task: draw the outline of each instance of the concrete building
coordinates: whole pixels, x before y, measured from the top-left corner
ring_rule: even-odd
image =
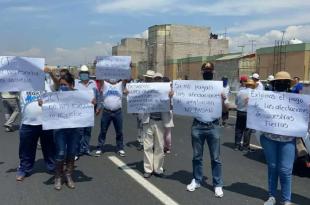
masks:
[[[201,68],[202,64],[206,62],[210,62],[214,63],[215,69],[214,80],[221,80],[222,76],[227,76],[229,80],[230,87],[234,90],[238,88],[239,80],[240,75],[246,75],[250,76],[254,72],[256,71],[256,54],[241,55],[241,53],[230,53],[228,54],[222,54],[210,56],[191,57],[174,60],[169,60],[167,64],[167,69],[166,76],[172,79],[202,80],[201,72]]]
[[[208,27],[189,26],[179,25],[166,24],[164,25],[157,25],[149,27],[148,32],[149,32],[148,43],[148,67],[151,69],[164,74],[167,75],[173,71],[169,70],[168,62],[172,60],[184,58],[188,58],[198,56],[209,56],[228,53],[228,40],[222,39],[218,39],[210,38],[210,28]]]
[[[203,63],[208,61],[213,62],[218,58],[225,56],[225,54],[219,54],[221,55],[209,56],[205,56],[189,57],[178,59],[168,60],[165,75],[171,79],[171,80],[180,79],[196,80],[200,80],[202,79],[200,70]]]
[[[119,45],[112,47],[112,55],[117,56],[131,56],[132,60],[132,67],[133,65],[132,72],[132,78],[138,78],[139,72],[140,70],[144,70],[144,68],[139,69],[140,62],[144,62],[147,61],[147,39],[137,38],[124,38]]]
[[[239,86],[239,80],[241,75],[245,75],[249,76],[253,74],[252,73],[256,71],[256,55],[254,54],[242,55],[241,53],[237,53],[235,54],[227,55],[216,59],[214,63],[215,67],[215,74],[214,79],[217,80],[221,80],[225,75],[228,79],[229,85],[232,91],[234,91],[238,90]]]
[[[300,77],[302,81],[310,81],[310,43],[302,43],[300,44],[293,44],[285,45],[280,49],[277,47],[269,47],[257,49],[256,53],[257,55],[257,69],[262,79],[266,79],[270,74],[274,74],[281,70],[285,70],[289,72],[292,77],[296,76]]]

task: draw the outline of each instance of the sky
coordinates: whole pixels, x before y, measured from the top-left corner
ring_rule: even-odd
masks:
[[[174,24],[204,26],[211,27],[212,32],[220,34],[227,32],[231,52],[241,51],[240,46],[244,45],[244,51],[248,52],[252,50],[252,40],[254,41],[253,48],[272,46],[275,40],[281,40],[283,30],[285,40],[296,38],[306,42],[310,42],[310,0],[270,0],[266,1],[260,0],[65,0],[44,1],[40,0],[0,0],[0,24],[1,28],[0,37],[0,55],[7,55],[37,57],[44,57],[49,65],[78,65],[92,62],[95,56],[111,55],[111,48],[126,37],[142,37],[147,38],[147,28],[153,25],[166,24]]]

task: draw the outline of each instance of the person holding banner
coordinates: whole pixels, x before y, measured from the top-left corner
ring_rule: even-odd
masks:
[[[65,175],[68,188],[74,189],[75,185],[71,175],[74,169],[74,159],[77,153],[77,146],[79,142],[80,137],[78,128],[68,128],[66,129],[62,129],[54,130],[54,134],[56,146],[56,159],[55,182],[54,187],[56,190],[60,190],[62,186],[62,180],[64,169],[65,160],[66,162],[66,171]],[[62,92],[74,90],[74,77],[69,73],[61,77],[59,81],[59,88],[60,92]],[[41,104],[42,106],[42,101]]]
[[[79,76],[79,80],[76,81],[75,89],[80,90],[90,90],[94,92],[94,99],[96,96],[96,85],[95,81],[91,80],[89,76],[89,70],[87,66],[86,65],[82,65],[80,69]],[[76,158],[77,160],[79,156],[85,155],[92,156],[89,148],[89,144],[91,137],[91,135],[92,127],[84,127],[86,128],[81,128],[79,129],[81,138],[79,143],[77,153],[78,151],[78,155]]]
[[[44,160],[48,171],[53,173],[55,170],[55,152],[56,154],[53,130],[42,130],[42,109],[39,105],[38,102],[43,92],[41,91],[24,91],[20,93],[20,98],[21,116],[22,116],[20,129],[19,134],[20,139],[19,150],[19,154],[20,162],[19,166],[17,170],[16,181],[23,181],[25,177],[30,174],[34,165],[36,155],[36,151],[39,138],[40,138],[41,146],[42,151]],[[45,91],[50,92],[54,91],[54,85],[45,78]],[[45,72],[49,72],[46,69]]]
[[[236,97],[236,103],[235,101],[237,112],[237,116],[235,128],[235,146],[234,150],[238,150],[242,151],[245,150],[250,152],[254,151],[250,148],[250,145],[251,129],[247,128],[246,129],[247,111],[247,106],[249,98],[249,93],[251,89],[255,89],[256,85],[256,84],[252,79],[248,79],[248,80],[244,82],[240,79],[241,85],[245,84],[246,89],[240,89]],[[243,145],[242,147],[241,143],[243,137]]]
[[[213,177],[213,183],[215,194],[215,196],[220,198],[224,196],[222,188],[223,187],[222,170],[222,165],[220,157],[220,133],[219,119],[214,119],[210,120],[210,117],[206,116],[204,117],[196,117],[193,122],[191,130],[192,145],[193,151],[193,158],[192,162],[193,168],[193,178],[191,182],[187,187],[187,190],[192,192],[193,191],[200,187],[203,179],[203,152],[205,140],[207,142],[210,152],[212,173]],[[201,73],[204,80],[213,80],[214,67],[213,63],[209,62],[203,64],[201,68]],[[222,93],[222,105],[224,102],[224,96]]]
[[[276,205],[276,198],[278,182],[278,179],[280,179],[281,191],[281,203],[285,205],[291,205],[291,190],[292,176],[293,166],[295,158],[296,144],[296,138],[292,137],[263,132],[260,137],[260,141],[263,148],[268,167],[268,181],[269,199],[263,205]],[[275,80],[271,81],[272,86],[274,91],[281,92],[289,92],[290,90],[292,80],[290,74],[285,71],[279,71],[275,76]]]
[[[95,156],[99,157],[102,153],[104,144],[105,144],[106,136],[108,129],[112,121],[114,126],[116,135],[116,151],[121,157],[125,157],[123,134],[123,128],[122,105],[122,101],[124,89],[123,90],[125,81],[119,81],[111,79],[111,80],[103,82],[102,89],[102,95],[101,93],[102,98],[97,106],[96,114],[98,115],[102,109],[101,128],[100,133],[98,137],[98,142],[97,149],[95,152]]]
[[[142,121],[143,127],[143,136],[144,158],[144,178],[150,178],[153,174],[158,177],[162,177],[164,171],[163,167],[164,161],[164,142],[165,144],[164,135],[164,127],[167,127],[168,124],[171,124],[172,119],[170,113],[171,112],[155,112],[151,113],[143,113]],[[153,82],[162,82],[163,77],[161,73],[155,73],[153,77]],[[172,97],[172,93],[170,90],[169,95],[170,99]]]

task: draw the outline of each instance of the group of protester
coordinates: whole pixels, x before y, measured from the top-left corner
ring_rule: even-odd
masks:
[[[40,97],[44,92],[38,92],[2,93],[2,98],[6,112],[5,116],[6,120],[5,127],[7,131],[12,131],[12,123],[16,120],[16,116],[21,112],[21,124],[19,134],[20,138],[19,153],[20,163],[17,171],[16,180],[21,181],[26,177],[30,175],[34,165],[38,140],[40,139],[44,160],[48,171],[55,173],[55,181],[54,188],[59,191],[62,187],[64,177],[69,188],[76,188],[72,176],[75,161],[82,155],[93,155],[90,150],[89,145],[92,129],[91,127],[81,128],[72,128],[53,130],[42,130],[42,107],[43,102]],[[125,157],[123,130],[122,105],[123,96],[129,93],[125,85],[128,82],[114,79],[106,80],[91,80],[87,66],[81,66],[78,79],[74,79],[73,75],[67,70],[61,70],[58,78],[49,69],[45,69],[46,74],[45,83],[45,92],[51,92],[58,91],[62,92],[80,90],[90,90],[94,93],[92,102],[95,106],[94,112],[98,115],[102,112],[100,133],[98,137],[98,143],[94,155],[99,157],[104,151],[104,146],[108,129],[112,121],[114,126],[116,135],[116,152],[120,157]],[[169,94],[171,108],[170,112],[161,112],[137,114],[139,150],[143,150],[144,156],[144,177],[148,178],[154,175],[162,178],[164,172],[164,161],[165,153],[171,153],[171,129],[174,125],[171,100],[174,95],[172,85]],[[191,129],[191,138],[193,153],[192,167],[193,171],[193,179],[187,186],[187,191],[194,191],[200,187],[203,180],[203,154],[205,141],[207,142],[211,159],[212,178],[214,190],[216,197],[223,197],[223,186],[222,165],[220,153],[220,138],[221,132],[220,119],[212,119],[208,116],[194,118]],[[291,204],[291,194],[292,172],[295,155],[296,137],[281,136],[269,133],[261,133],[260,140],[263,148],[268,166],[268,181],[269,199],[263,204],[268,205],[276,205],[276,193],[279,178],[281,186],[281,202],[285,205]],[[247,108],[249,93],[252,89],[270,90],[280,92],[292,92],[299,93],[302,88],[301,84],[296,83],[292,89],[291,75],[284,70],[269,78],[266,87],[260,82],[258,73],[254,73],[251,77],[245,76],[240,76],[240,89],[236,97],[237,119],[235,129],[235,150],[242,150],[253,151],[250,147],[250,137],[253,130],[246,128]],[[148,83],[155,82],[170,82],[162,74],[149,70],[144,76],[144,82]],[[203,64],[201,68],[202,79],[209,81],[213,80],[214,70],[214,65],[209,62]],[[228,102],[227,79],[223,77],[223,86],[222,101],[223,107],[227,107]],[[228,114],[224,113],[222,117],[227,120]]]

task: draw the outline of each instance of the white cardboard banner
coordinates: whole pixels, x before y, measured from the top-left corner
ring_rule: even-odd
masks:
[[[174,93],[173,102],[173,112],[179,115],[198,117],[202,117],[206,119],[210,117],[210,121],[215,118],[220,118],[222,111],[222,99],[223,85],[222,81],[215,81],[193,80],[177,80],[173,82],[173,89]]]
[[[42,108],[43,112],[43,129],[46,130],[54,129],[71,128],[91,127],[94,126],[94,107],[91,102],[93,98],[93,93],[90,89],[90,91],[74,91],[56,92],[46,93],[42,95],[43,104]]]
[[[170,83],[128,83],[126,86],[129,92],[127,99],[127,113],[143,113],[164,112],[168,112],[170,109],[170,104],[169,93],[171,89]]]
[[[305,137],[307,133],[308,128],[309,116],[309,110],[310,96],[308,95],[295,94],[291,93],[279,92],[266,91],[252,90],[250,93],[249,98],[247,114],[247,127],[253,129],[269,133],[286,136],[299,137]]]
[[[124,79],[130,79],[131,77],[131,69],[130,65],[131,61],[131,57],[129,56],[104,56],[102,57],[97,57],[96,60],[97,61],[96,68],[96,79],[105,80],[113,79],[117,80]]]
[[[16,57],[16,56],[0,56],[0,92],[19,91],[44,91],[44,84],[45,76],[44,69],[45,59],[41,58]]]

